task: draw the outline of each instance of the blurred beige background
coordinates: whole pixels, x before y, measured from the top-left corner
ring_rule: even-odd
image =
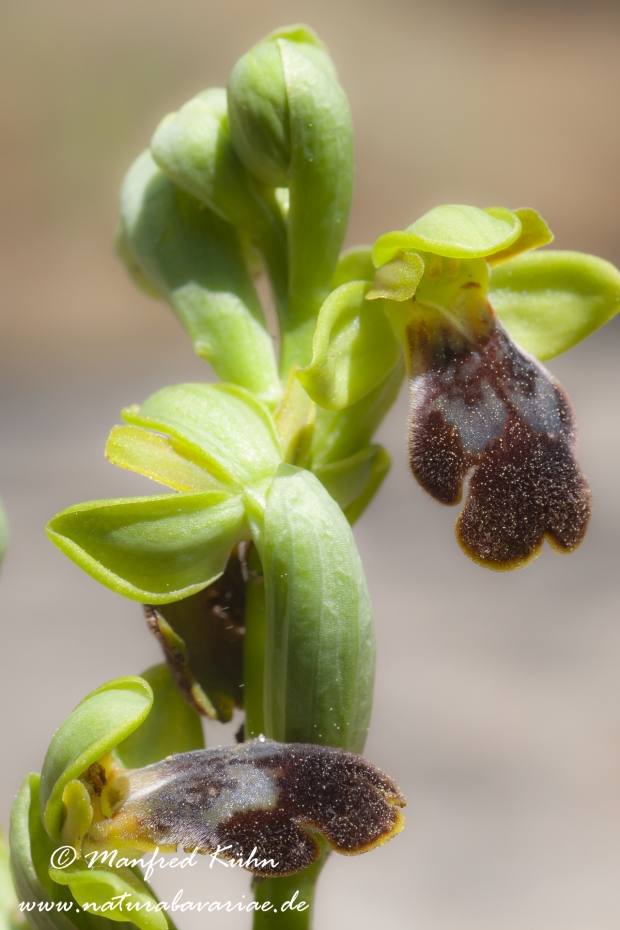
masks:
[[[620,9],[616,3],[417,0],[105,0],[0,0],[0,487],[11,521],[12,541],[0,582],[2,628],[0,820],[6,827],[11,800],[27,770],[38,769],[55,728],[90,689],[108,678],[138,672],[159,659],[137,607],[86,578],[46,541],[42,528],[53,512],[80,500],[155,492],[157,487],[106,464],[101,450],[121,407],[166,384],[211,377],[167,309],[136,293],[110,251],[121,176],[163,115],[209,84],[224,85],[235,59],[272,28],[301,19],[311,24],[329,45],[352,104],[356,133],[358,181],[348,243],[370,241],[389,228],[401,228],[437,202],[538,207],[555,231],[557,247],[594,252],[620,265]],[[547,552],[528,569],[509,575],[492,574],[466,561],[453,539],[454,512],[430,502],[406,474],[404,395],[381,431],[395,463],[385,488],[356,530],[376,610],[379,656],[375,712],[366,755],[397,779],[409,799],[407,831],[387,847],[360,859],[333,860],[322,879],[316,929],[395,927],[438,930],[611,930],[620,922],[620,488],[619,329],[620,320],[551,366],[572,395],[581,429],[580,458],[594,490],[595,513],[587,540],[577,554],[562,558]],[[205,866],[183,876],[184,899],[209,900],[248,895],[247,876]],[[212,927],[248,928],[249,918],[212,914]],[[178,877],[161,873],[155,884],[170,898],[179,889]],[[211,744],[230,739],[231,728],[208,727]],[[198,929],[200,917],[185,917],[180,926]]]

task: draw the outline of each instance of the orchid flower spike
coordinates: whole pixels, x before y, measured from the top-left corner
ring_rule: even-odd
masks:
[[[405,231],[382,235],[372,248],[353,249],[343,255],[333,283],[335,287],[319,314],[312,362],[298,377],[315,402],[331,409],[344,409],[368,393],[393,369],[404,351],[410,385],[409,461],[414,477],[438,502],[451,505],[460,503],[466,486],[465,503],[456,524],[457,540],[467,555],[480,564],[502,572],[524,566],[540,553],[545,537],[557,552],[571,552],[583,541],[591,511],[591,492],[575,458],[576,430],[567,394],[539,361],[562,353],[611,318],[620,306],[620,273],[604,260],[571,252],[525,253],[549,243],[553,236],[537,211],[452,205],[434,208]]]

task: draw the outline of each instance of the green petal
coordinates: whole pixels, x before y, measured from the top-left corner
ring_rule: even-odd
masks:
[[[235,229],[193,197],[178,188],[156,165],[149,152],[145,152],[136,161],[127,174],[121,193],[121,211],[124,227],[122,258],[129,254],[150,283],[168,302],[191,337],[197,354],[211,363],[219,377],[252,390],[268,402],[276,403],[279,395],[279,385],[272,340],[267,330],[261,306],[243,257],[242,246]]]
[[[521,221],[512,211],[502,208],[491,208],[484,210],[465,205],[442,205],[434,208],[402,232],[388,233],[378,239],[373,249],[373,259],[377,267],[393,259],[397,252],[421,250],[451,258],[474,258],[485,257],[506,248],[521,235]]]
[[[410,300],[414,295],[424,273],[425,265],[421,256],[414,252],[399,252],[392,260],[379,267],[375,274],[372,288],[366,295],[366,300],[374,300],[383,298],[399,302]]]
[[[48,749],[43,766],[40,789],[40,800],[47,832],[55,839],[59,840],[63,811],[62,795],[66,785],[72,780],[79,777],[88,767],[116,746],[140,725],[151,709],[153,696],[150,686],[142,679],[137,677],[126,677],[109,682],[95,690],[82,701],[56,732]]]
[[[297,374],[298,378],[308,394],[317,404],[328,409],[339,410],[350,406],[368,394],[382,382],[397,363],[402,351],[380,302],[370,302],[365,299],[371,287],[367,282],[356,281],[342,286],[331,294],[321,308],[314,337],[312,363]]]
[[[139,727],[115,748],[115,755],[125,768],[140,768],[159,761],[170,755],[204,748],[204,738],[200,718],[197,712],[189,706],[179,693],[165,664],[159,664],[148,669],[141,676],[150,686],[153,692],[153,706],[148,716]]]
[[[332,279],[331,285],[332,291],[344,284],[354,281],[373,281],[375,274],[375,269],[372,259],[372,246],[355,246],[342,252]]]
[[[521,208],[513,211],[521,222],[522,228],[520,236],[508,247],[488,257],[489,265],[494,266],[524,252],[544,246],[552,242],[554,237],[542,216],[536,211],[530,208]]]
[[[620,310],[620,272],[610,263],[597,257],[569,251],[546,251],[521,255],[492,270],[489,299],[514,341],[541,360],[550,359],[566,351],[610,320]]]
[[[217,489],[222,490],[222,485],[197,463],[192,460],[192,451],[181,442],[134,426],[117,426],[112,429],[106,445],[105,454],[109,461],[118,466],[138,473],[180,492],[208,491]]]
[[[331,745],[358,752],[364,745],[371,710],[374,669],[374,638],[371,606],[359,555],[346,517],[315,476],[307,471],[282,465],[269,491],[265,519],[264,568],[267,618],[265,672],[265,714],[266,736],[288,742],[308,742]]]
[[[224,571],[229,554],[244,525],[244,508],[240,499],[220,491],[89,502],[73,506],[55,516],[48,525],[47,532],[52,542],[85,571],[101,583],[130,599],[151,603],[165,603],[185,597],[207,586]]]
[[[351,525],[360,517],[374,495],[378,490],[390,467],[391,461],[385,449],[379,445],[372,445],[349,458],[313,469],[314,473],[344,512]]]
[[[118,868],[110,869],[95,865],[92,869],[85,861],[79,861],[65,870],[50,868],[50,875],[55,882],[68,886],[79,906],[88,912],[118,922],[132,922],[142,930],[168,930],[168,923],[165,915],[161,909],[156,909],[157,901],[149,892],[146,887],[129,868]],[[118,897],[127,894],[121,903]]]
[[[251,393],[230,385],[210,384],[183,384],[162,389],[148,399],[139,407],[128,408],[122,412],[127,423],[166,433],[188,445],[202,460],[215,478],[229,484],[244,486],[272,476],[282,457],[280,442],[274,422],[268,410]]]

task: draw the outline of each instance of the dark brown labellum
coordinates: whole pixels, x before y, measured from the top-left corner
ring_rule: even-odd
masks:
[[[546,536],[555,551],[570,552],[584,539],[590,514],[590,491],[574,455],[576,438],[571,406],[563,389],[542,365],[516,346],[488,308],[493,325],[490,335],[475,340],[460,338],[453,332],[447,341],[440,332],[416,333],[411,378],[410,462],[413,475],[434,498],[447,505],[460,502],[465,478],[469,478],[465,505],[457,521],[457,539],[467,554],[481,564],[500,571],[522,567],[539,554]]]
[[[180,754],[154,765],[124,773],[129,780],[129,794],[110,819],[93,825],[88,838],[95,845],[122,843],[132,848],[177,847],[211,853],[241,865],[258,875],[286,875],[299,871],[317,860],[320,846],[310,830],[322,835],[332,848],[343,854],[359,854],[384,843],[401,830],[405,820],[399,809],[406,803],[394,781],[361,757],[333,747],[304,744],[284,744],[260,738],[242,744]]]

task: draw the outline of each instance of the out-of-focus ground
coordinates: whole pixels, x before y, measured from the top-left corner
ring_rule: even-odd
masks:
[[[13,534],[0,583],[2,628],[0,818],[6,827],[10,802],[27,770],[39,769],[52,732],[87,691],[111,677],[138,672],[159,659],[136,606],[99,586],[66,560],[44,537],[43,525],[55,511],[80,500],[155,492],[158,487],[106,464],[101,449],[120,408],[169,383],[211,377],[167,309],[136,293],[110,252],[118,187],[124,172],[164,114],[207,85],[224,84],[235,58],[275,26],[300,19],[311,23],[329,45],[351,101],[356,129],[357,187],[348,243],[370,241],[388,229],[401,228],[438,201],[538,207],[556,232],[556,247],[594,252],[620,265],[620,10],[615,3],[453,2],[446,0],[227,0],[107,0],[103,4],[64,0],[3,0],[0,4],[0,484]],[[577,554],[560,558],[547,550],[529,569],[507,575],[486,572],[463,557],[453,538],[454,511],[434,505],[414,484],[404,467],[405,395],[381,429],[395,465],[383,490],[356,530],[374,602],[378,637],[378,679],[368,757],[398,780],[410,802],[406,832],[387,847],[360,859],[334,857],[323,876],[316,923],[319,929],[388,927],[446,930],[613,930],[620,922],[620,486],[619,327],[617,322],[552,365],[573,398],[580,426],[580,457],[594,491],[595,511],[588,537]],[[169,900],[182,886],[185,900],[248,900],[248,876],[202,863],[187,873],[159,873],[154,883]],[[182,915],[181,927],[249,928],[249,915]],[[232,730],[208,726],[210,743],[230,740]]]

